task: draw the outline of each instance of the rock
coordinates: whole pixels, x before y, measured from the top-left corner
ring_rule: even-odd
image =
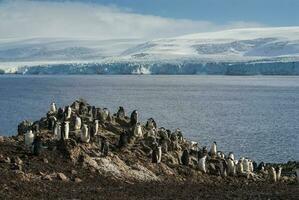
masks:
[[[27,131],[31,129],[32,123],[31,121],[25,120],[21,122],[18,126],[18,135],[24,135]]]
[[[73,175],[77,175],[77,171],[75,170],[71,170],[71,174]]]
[[[47,164],[49,163],[48,159],[44,158],[43,157],[43,162]]]
[[[83,181],[81,179],[77,177],[78,178],[76,178],[73,180],[77,183],[79,183]]]
[[[41,179],[46,180],[52,181],[52,177],[49,175],[44,175],[46,176],[42,176],[44,177]]]
[[[17,165],[19,164],[14,163],[11,168],[13,170],[23,171],[22,170],[22,165]]]
[[[62,173],[57,173],[57,178],[58,178],[63,181],[68,181],[68,179],[66,175]]]
[[[89,156],[85,155],[86,156],[82,156],[80,159],[80,161],[84,164],[82,165],[88,166],[95,169],[99,169],[100,168],[97,162],[94,160]]]
[[[8,157],[4,157],[2,154],[0,157],[0,162],[3,163],[11,163],[11,159]]]
[[[18,157],[14,157],[12,160],[12,163],[14,163],[18,165],[22,165],[23,163],[23,161],[17,156]]]

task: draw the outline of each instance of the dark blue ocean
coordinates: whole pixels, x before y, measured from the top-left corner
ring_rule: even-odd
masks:
[[[123,105],[129,114],[133,109],[138,109],[142,120],[152,117],[157,121],[158,125],[173,129],[179,127],[187,138],[198,141],[203,145],[210,145],[213,141],[217,141],[219,149],[226,152],[231,151],[235,152],[236,156],[247,156],[257,161],[278,162],[284,162],[290,160],[299,160],[299,77],[279,76],[141,76],[95,76],[26,76],[2,75],[0,79],[0,135],[11,135],[16,133],[18,123],[24,119],[37,120],[43,116],[48,111],[50,103],[54,101],[60,106],[69,104],[77,98],[84,98],[90,103],[100,107],[106,107],[115,113],[119,105]]]

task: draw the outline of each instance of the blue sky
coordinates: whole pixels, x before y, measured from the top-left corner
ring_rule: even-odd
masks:
[[[49,1],[45,0],[0,0],[0,38],[31,37],[81,37],[105,39],[126,38],[147,38],[168,37],[200,32],[216,31],[226,29],[254,27],[293,26],[299,26],[299,0],[89,0],[85,1],[81,0],[70,0],[66,1],[60,0]]]
[[[216,23],[225,23],[231,21],[253,21],[272,26],[290,26],[299,25],[299,0],[84,0],[74,0],[78,2],[91,3],[105,5],[114,5],[130,9],[134,12],[143,14],[158,15],[158,16],[174,18],[178,19],[183,18],[195,20],[205,20],[212,21]]]

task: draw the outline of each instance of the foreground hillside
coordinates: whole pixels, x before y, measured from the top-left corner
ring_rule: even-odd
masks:
[[[33,123],[25,121],[18,126],[18,136],[0,137],[0,190],[1,198],[8,199],[96,199],[202,199],[299,199],[299,190],[295,175],[295,169],[299,167],[297,162],[291,162],[284,164],[265,164],[261,163],[257,166],[248,158],[235,159],[232,153],[226,155],[219,151],[215,144],[209,151],[204,147],[199,147],[196,143],[185,139],[179,129],[173,132],[162,127],[158,128],[154,120],[150,118],[146,124],[138,123],[138,112],[132,112],[131,117],[127,117],[123,108],[113,115],[106,109],[93,107],[84,101],[79,100],[67,107],[58,109],[52,104],[51,109],[45,117]],[[229,163],[239,163],[233,166],[228,167]],[[282,169],[280,174],[278,169]]]

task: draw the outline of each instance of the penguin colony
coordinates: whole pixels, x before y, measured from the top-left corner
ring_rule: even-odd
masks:
[[[128,145],[138,141],[148,148],[148,153],[152,163],[159,163],[163,162],[163,154],[173,151],[179,155],[179,164],[189,167],[190,162],[195,162],[198,170],[204,173],[216,175],[225,177],[230,176],[254,177],[258,179],[258,174],[263,173],[272,181],[277,183],[281,178],[282,167],[275,168],[266,166],[263,162],[259,164],[248,158],[242,157],[236,160],[233,152],[229,152],[227,155],[223,152],[218,150],[216,141],[212,143],[209,152],[207,147],[200,147],[197,142],[189,141],[184,138],[181,130],[179,129],[172,131],[163,127],[158,128],[157,124],[153,118],[148,119],[144,125],[139,120],[139,113],[135,109],[128,118],[124,108],[119,106],[117,113],[113,114],[106,108],[97,108],[88,104],[83,100],[77,100],[69,106],[57,109],[55,102],[51,104],[45,120],[46,126],[53,134],[53,139],[58,140],[67,140],[71,137],[76,139],[83,143],[88,143],[91,141],[98,141],[99,149],[103,156],[107,156],[109,152],[109,147],[113,145],[120,149],[124,148]],[[117,121],[122,121],[126,125],[119,137],[118,144],[110,144],[106,138],[101,136],[100,127],[108,121],[113,124]],[[31,150],[34,155],[38,155],[43,147],[40,137],[38,135],[39,130],[38,123],[34,123],[24,136],[24,141],[26,146]]]

